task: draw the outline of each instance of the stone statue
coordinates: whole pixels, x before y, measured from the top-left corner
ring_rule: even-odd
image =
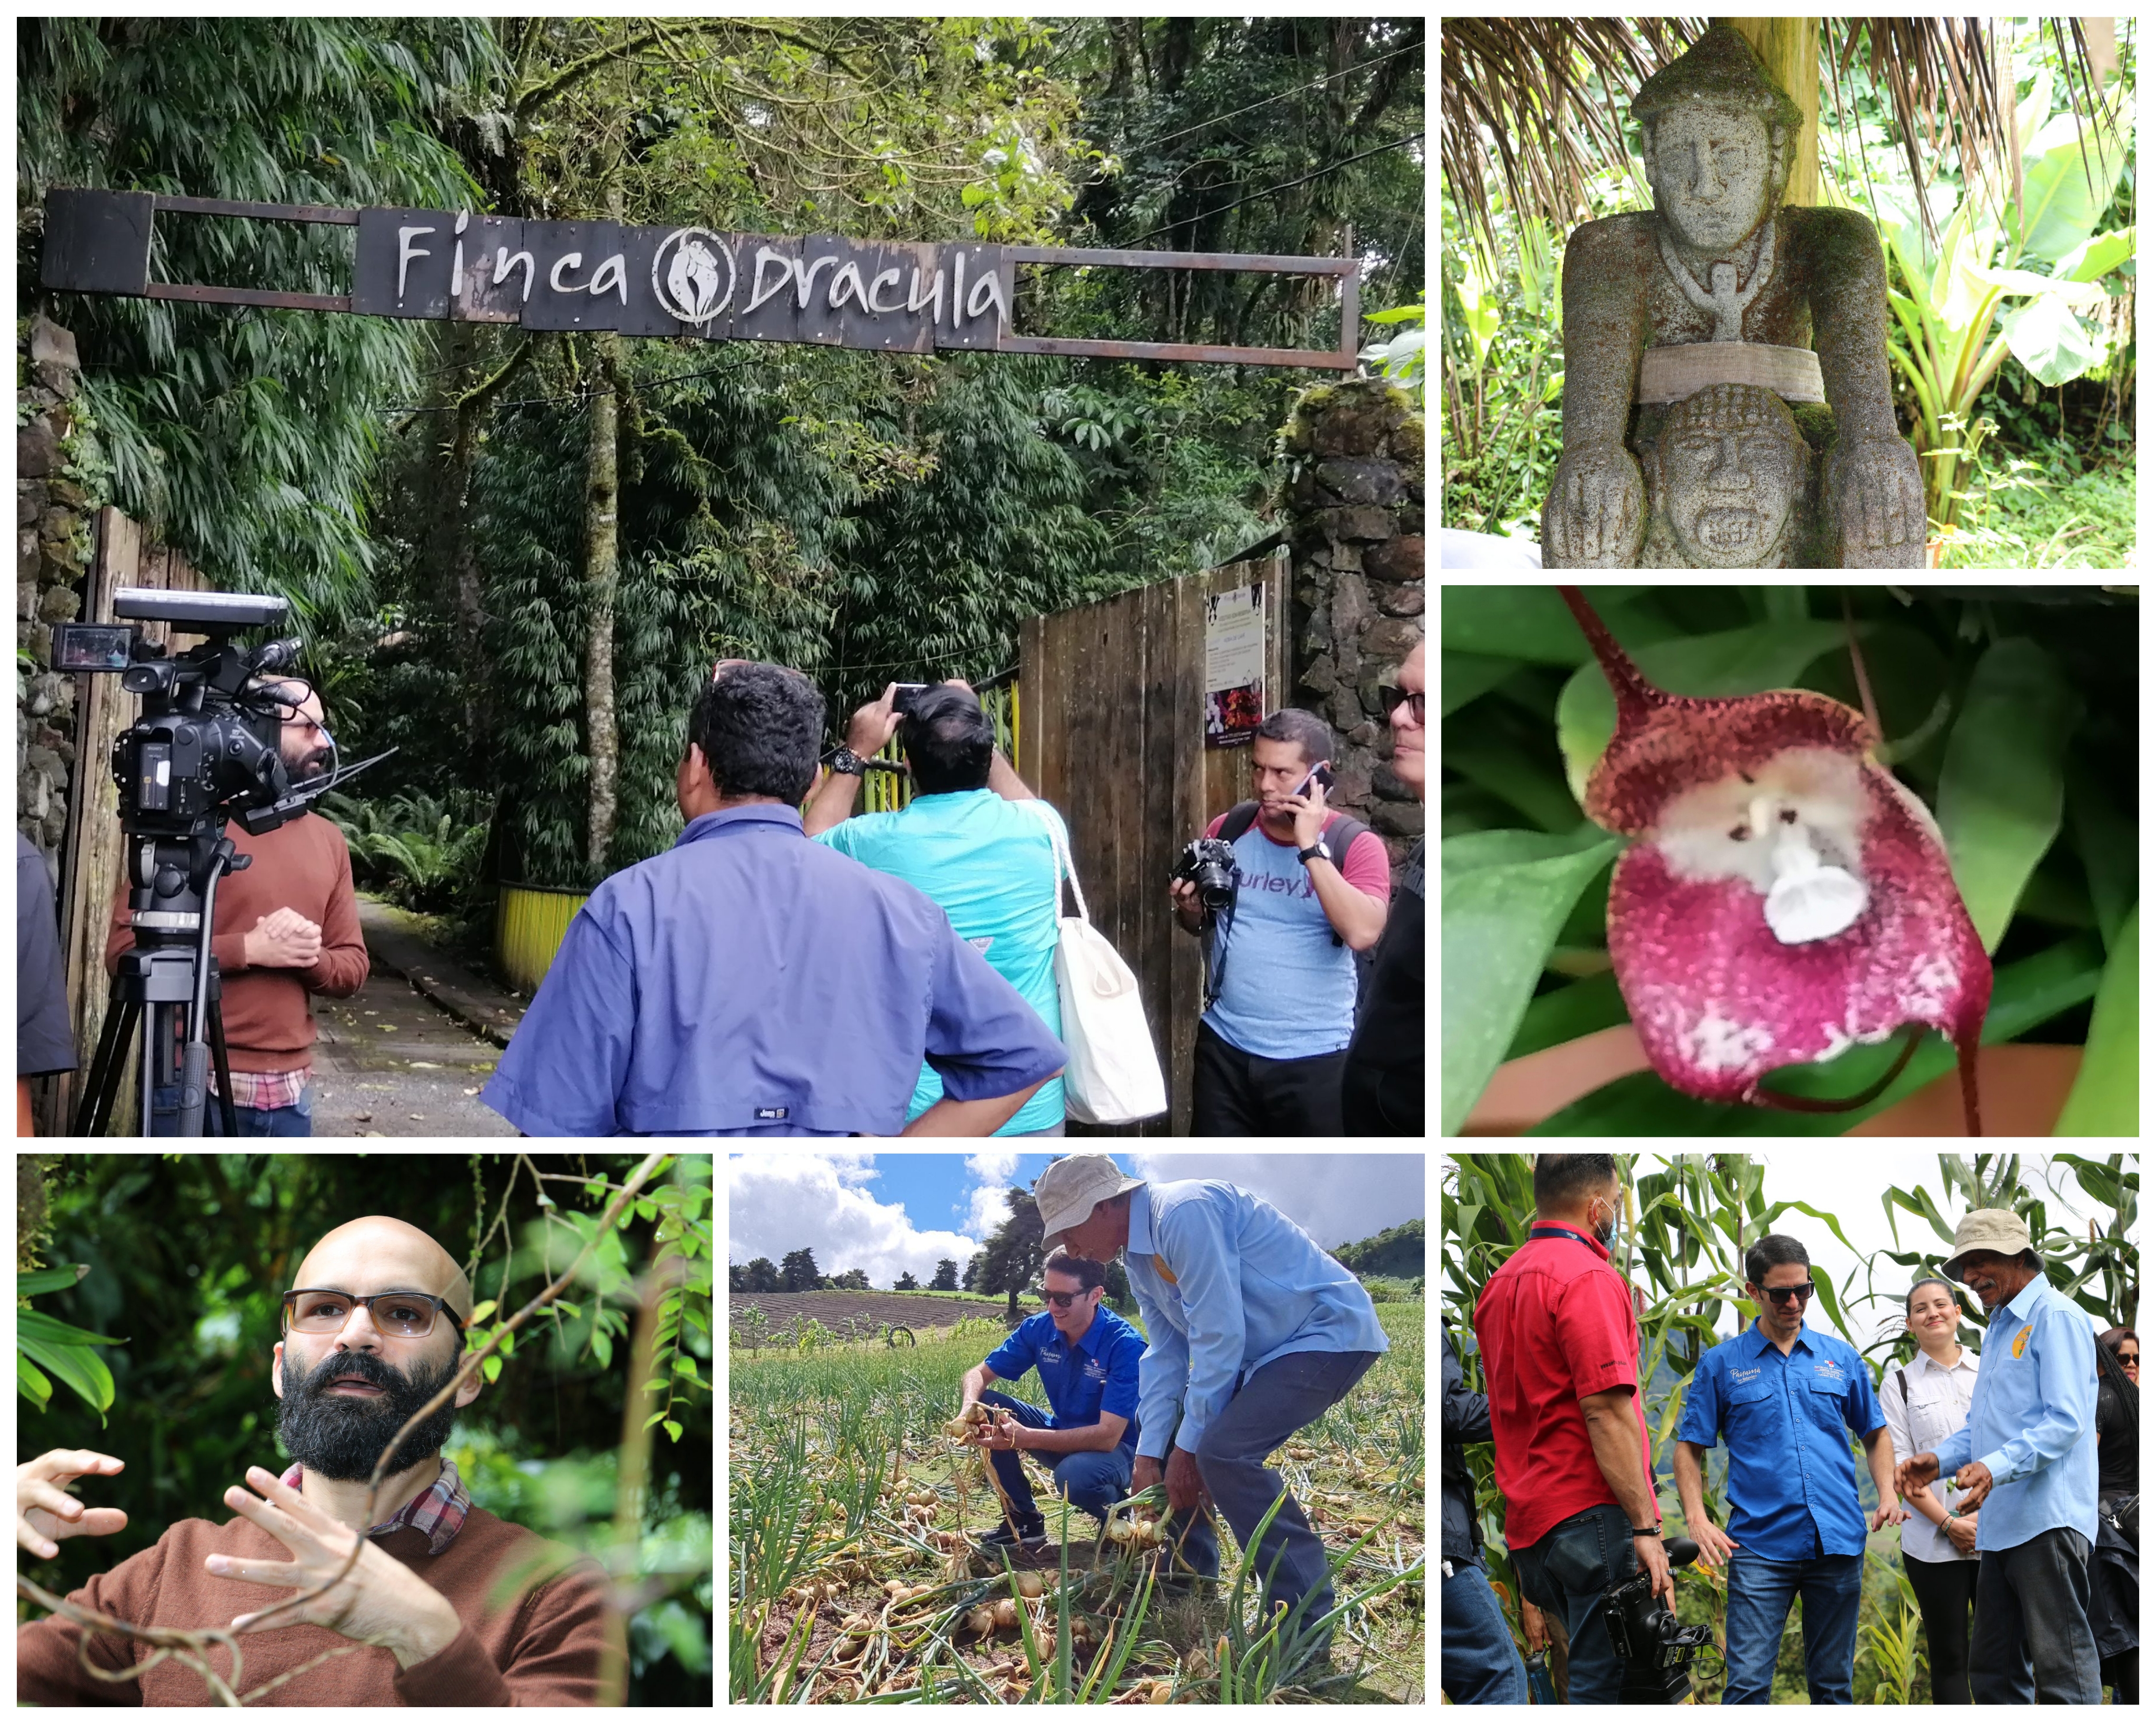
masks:
[[[1572,234],[1563,265],[1564,449],[1541,517],[1546,567],[1921,567],[1928,525],[1917,458],[1897,427],[1889,382],[1884,257],[1872,223],[1851,210],[1781,205],[1802,115],[1732,26],[1717,23],[1685,54],[1648,79],[1634,98],[1656,208],[1586,223]],[[1725,393],[1688,414],[1670,411],[1704,389],[1768,391],[1809,452],[1794,483],[1794,516],[1755,546],[1760,523],[1746,528],[1724,505],[1687,501],[1691,515],[1651,536],[1645,463],[1670,481],[1663,507],[1713,480],[1685,459],[1661,461],[1657,445],[1680,417],[1693,433],[1763,430],[1773,416]]]
[[[1647,529],[1639,567],[1754,568],[1804,567],[1804,527],[1813,514],[1812,453],[1788,407],[1769,390],[1746,384],[1712,384],[1695,393],[1671,412],[1645,460]]]

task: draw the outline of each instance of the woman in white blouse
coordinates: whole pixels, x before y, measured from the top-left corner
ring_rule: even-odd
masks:
[[[1975,1593],[1977,1512],[1956,1516],[1935,1493],[1953,1494],[1953,1482],[1943,1480],[1906,1498],[1912,1514],[1902,1526],[1902,1558],[1925,1624],[1933,1704],[1969,1704],[1968,1671],[1970,1628]],[[1957,1342],[1960,1314],[1950,1284],[1934,1276],[1917,1282],[1905,1301],[1906,1326],[1920,1348],[1910,1364],[1887,1370],[1879,1395],[1897,1465],[1914,1454],[1933,1450],[1965,1422],[1978,1374],[1979,1355]]]

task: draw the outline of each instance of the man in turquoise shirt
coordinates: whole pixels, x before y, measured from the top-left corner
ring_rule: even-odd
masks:
[[[2088,1616],[2090,1552],[2097,1532],[2095,1339],[2087,1316],[2048,1284],[2026,1225],[2010,1210],[1977,1209],[1964,1218],[1943,1273],[1969,1285],[1990,1316],[1967,1421],[1936,1450],[1916,1454],[1897,1469],[1897,1490],[1904,1494],[1948,1473],[1964,1491],[1950,1513],[1977,1510],[1979,1567],[1969,1676],[1975,1705],[2102,1704],[2099,1660]]]
[[[1050,1166],[1034,1188],[1046,1248],[1102,1260],[1122,1250],[1149,1342],[1140,1366],[1138,1456],[1131,1481],[1134,1491],[1164,1480],[1172,1516],[1165,1530],[1178,1568],[1217,1576],[1220,1553],[1209,1516],[1194,1512],[1204,1497],[1217,1506],[1246,1550],[1256,1541],[1255,1573],[1268,1579],[1265,1603],[1290,1612],[1281,1634],[1283,1669],[1327,1654],[1334,1598],[1324,1546],[1265,1457],[1344,1398],[1390,1344],[1361,1283],[1266,1201],[1219,1180],[1147,1183],[1124,1176],[1109,1155],[1066,1156]],[[1257,1528],[1277,1501],[1281,1506],[1261,1538]]]
[[[1069,844],[1062,818],[1025,786],[995,746],[993,726],[968,685],[955,680],[924,688],[903,718],[895,711],[896,684],[855,713],[830,771],[811,798],[803,819],[805,832],[819,842],[912,885],[942,908],[956,931],[1022,995],[1060,1040],[1061,1023],[1053,963],[1058,932],[1060,883],[1050,826]],[[868,759],[900,731],[914,794],[901,811],[850,817]],[[1065,1134],[1065,1091],[1060,1075],[1042,1086],[995,1135],[1060,1137]],[[909,1108],[909,1119],[927,1111],[944,1093],[939,1076],[924,1062]]]

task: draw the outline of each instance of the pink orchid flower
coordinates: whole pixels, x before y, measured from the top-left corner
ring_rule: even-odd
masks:
[[[1606,919],[1617,983],[1652,1068],[1676,1090],[1706,1101],[1833,1111],[1863,1105],[1898,1075],[1926,1025],[1954,1041],[1969,1135],[1981,1135],[1975,1074],[1976,1050],[1992,988],[1992,967],[1953,879],[1940,831],[1924,804],[1871,757],[1880,738],[1864,715],[1815,691],[1783,690],[1723,700],[1676,697],[1649,684],[1575,587],[1560,587],[1616,695],[1616,733],[1588,781],[1584,809],[1599,826],[1636,839],[1614,868]],[[1903,1025],[1918,1026],[1894,1068],[1865,1095],[1840,1102],[1794,1096],[1763,1086],[1768,1071],[1830,1059],[1853,1044],[1882,1042]]]

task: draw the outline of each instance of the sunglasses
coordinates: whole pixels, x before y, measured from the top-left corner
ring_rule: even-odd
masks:
[[[1060,1310],[1068,1310],[1075,1301],[1083,1298],[1091,1289],[1082,1289],[1076,1292],[1068,1293],[1049,1292],[1044,1290],[1038,1292],[1037,1296],[1043,1302]]]
[[[1815,1284],[1810,1280],[1788,1287],[1779,1288],[1763,1288],[1759,1290],[1768,1301],[1779,1304],[1796,1301],[1809,1301],[1815,1291]]]
[[[1383,713],[1389,716],[1404,703],[1409,704],[1413,718],[1418,724],[1424,721],[1425,698],[1424,691],[1410,691],[1396,685],[1380,685],[1378,690]]]
[[[2132,1353],[2121,1352],[2118,1355],[2118,1362],[2123,1365],[2138,1365],[2138,1352]]]

